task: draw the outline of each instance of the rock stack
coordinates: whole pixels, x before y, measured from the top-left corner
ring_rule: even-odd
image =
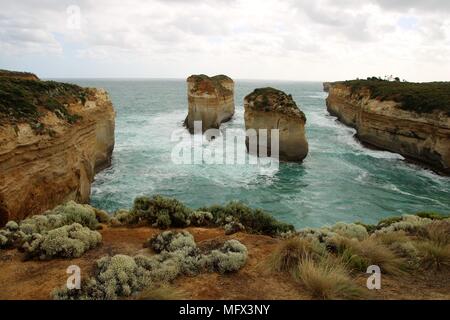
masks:
[[[192,75],[187,80],[189,110],[185,121],[185,125],[191,133],[194,133],[194,121],[202,121],[202,132],[212,128],[219,128],[220,124],[231,119],[234,113],[235,108],[234,99],[234,83],[232,79],[224,75],[218,75],[213,77],[209,77],[205,75]]]
[[[261,149],[267,147],[267,155],[273,157],[271,147],[272,146],[271,135],[273,129],[279,129],[279,159],[283,161],[301,162],[308,155],[308,144],[305,135],[305,128],[306,118],[303,112],[297,106],[292,96],[273,88],[256,89],[244,98],[245,120],[245,124],[246,130],[251,129],[256,130],[258,139],[258,156],[264,156],[265,151],[261,154]],[[260,129],[267,129],[267,142],[264,136],[260,137]],[[249,138],[247,138],[247,149],[249,149]]]

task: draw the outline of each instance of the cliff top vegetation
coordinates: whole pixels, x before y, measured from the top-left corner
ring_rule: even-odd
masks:
[[[225,75],[218,75],[211,77],[204,74],[198,75],[192,75],[186,80],[189,82],[193,82],[195,83],[193,91],[207,92],[207,93],[211,94],[215,92],[223,96],[230,95],[234,93],[223,85],[222,82],[226,81],[233,82],[232,79]]]
[[[391,100],[400,103],[402,109],[419,113],[431,113],[435,111],[443,111],[450,116],[450,82],[438,82],[420,83],[393,81],[387,81],[373,77],[366,80],[355,80],[338,82],[351,87],[353,93],[356,93],[362,89],[369,89],[372,99],[377,99],[381,101],[386,101]]]
[[[299,116],[304,120],[306,120],[304,113],[300,110],[291,95],[284,92],[280,90],[270,87],[264,88],[257,88],[251,93],[245,97],[245,101],[249,102],[248,105],[251,108],[262,111],[273,111],[283,113],[283,114]]]
[[[49,81],[33,80],[32,74],[19,73],[0,70],[0,124],[14,124],[22,122],[30,123],[34,129],[38,132],[43,129],[43,124],[39,121],[45,110],[55,113],[59,118],[63,119],[69,123],[75,123],[80,117],[70,113],[67,108],[70,103],[75,103],[80,102],[84,104],[88,97],[89,91],[76,85]],[[27,76],[16,76],[16,74],[23,75]]]

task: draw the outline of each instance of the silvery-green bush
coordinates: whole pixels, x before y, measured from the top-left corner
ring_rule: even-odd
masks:
[[[152,238],[149,243],[159,254],[151,256],[139,255],[133,257],[122,255],[117,255],[113,257],[104,257],[96,261],[96,269],[92,278],[82,283],[81,290],[69,290],[65,288],[53,290],[53,299],[114,299],[135,294],[145,287],[157,283],[163,283],[172,281],[182,274],[189,275],[195,275],[205,271],[216,271],[221,273],[237,271],[245,265],[248,256],[246,247],[236,240],[230,240],[224,243],[223,246],[206,254],[202,254],[197,247],[191,234],[187,232],[180,232],[166,231]]]
[[[55,257],[72,258],[79,257],[86,251],[95,247],[100,243],[102,239],[101,235],[97,231],[93,231],[77,223],[70,224],[48,231],[47,233],[41,234],[36,233],[32,235],[30,241],[25,243],[22,248],[25,250],[28,258],[34,258],[36,257],[42,260],[49,259]]]

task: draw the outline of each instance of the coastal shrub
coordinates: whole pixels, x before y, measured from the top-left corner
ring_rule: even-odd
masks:
[[[380,224],[381,228],[374,233],[388,233],[401,230],[405,231],[409,233],[415,233],[422,228],[429,224],[433,222],[433,220],[426,218],[422,218],[418,216],[414,215],[404,215],[401,217],[396,218],[392,218],[387,222],[383,220]]]
[[[330,228],[331,231],[348,238],[355,238],[359,240],[362,240],[367,238],[368,237],[368,233],[365,227],[364,226],[352,223],[346,224],[348,223],[338,222]]]
[[[148,272],[137,265],[133,257],[125,255],[116,255],[112,257],[104,257],[96,261],[94,276],[83,282],[80,290],[70,290],[65,287],[54,290],[52,294],[53,298],[57,300],[82,300],[86,299],[103,300],[112,300],[121,297],[127,297],[139,291],[149,284]]]
[[[7,247],[9,239],[6,236],[2,234],[0,234],[0,248],[4,248]]]
[[[200,208],[199,211],[211,212],[217,225],[224,225],[233,221],[241,223],[249,233],[263,234],[271,236],[275,236],[290,231],[294,231],[294,227],[292,225],[284,223],[278,221],[269,214],[259,209],[253,209],[239,202],[231,202],[224,206],[217,205],[206,208]]]
[[[351,87],[352,93],[358,93],[361,89],[365,88],[369,90],[372,99],[377,99],[381,101],[392,100],[401,104],[401,108],[409,111],[413,111],[419,113],[430,113],[436,110],[443,111],[450,115],[450,83],[446,82],[439,82],[421,83],[381,81],[380,80],[358,80],[344,81],[342,83]]]
[[[308,257],[312,259],[316,259],[322,256],[324,253],[323,247],[316,241],[305,238],[293,237],[281,242],[270,256],[268,262],[269,269],[278,272],[287,272],[291,273],[298,268],[302,260]]]
[[[168,226],[177,227],[185,227],[190,225],[190,215],[192,214],[192,210],[176,199],[164,197],[159,195],[157,195],[150,198],[148,197],[139,197],[135,199],[133,208],[131,214],[140,220],[144,220],[156,227],[167,228]],[[160,216],[164,216],[162,218],[158,219]]]
[[[22,248],[26,250],[27,258],[32,258],[36,257],[42,260],[49,259],[53,257],[73,258],[82,256],[81,255],[86,251],[96,246],[100,243],[102,238],[99,233],[81,225],[77,223],[67,225],[51,230],[44,234],[33,234],[30,242],[26,242]]]
[[[100,223],[107,223],[109,222],[111,217],[110,216],[106,211],[95,208],[93,208],[96,216],[97,221]]]
[[[445,215],[440,213],[432,212],[418,212],[420,213],[416,213],[415,215],[422,218],[427,218],[433,220],[441,220],[448,219],[450,218],[449,215]]]
[[[232,221],[232,222],[225,224],[224,227],[225,234],[228,235],[234,234],[238,232],[244,231],[245,229],[244,225],[243,225],[239,222]]]
[[[71,123],[77,120],[80,116],[70,113],[66,106],[70,103],[77,103],[83,97],[88,96],[88,90],[72,84],[61,83],[53,81],[42,81],[35,79],[26,79],[8,76],[0,76],[0,123],[6,123],[15,124],[21,122],[26,122],[32,125],[32,128],[43,128],[44,126],[40,121],[42,110],[46,110],[55,114],[59,118]]]
[[[318,262],[310,258],[306,258],[301,261],[296,277],[311,294],[313,298],[326,300],[333,299],[357,299],[363,296],[363,290],[354,283],[350,278],[342,265],[334,260],[326,259],[320,262]]]
[[[190,216],[190,220],[192,225],[201,227],[202,226],[207,226],[213,223],[213,217],[212,213],[203,211],[194,211]]]
[[[247,260],[248,256],[248,252],[246,247],[237,240],[227,240],[224,244],[220,249],[211,251],[211,253],[202,258],[204,265],[208,268],[217,272],[222,273],[235,272],[242,268],[245,264]]]
[[[81,224],[83,226],[87,227],[92,230],[96,230],[98,227],[98,223],[95,212],[91,206],[79,204],[73,201],[70,201],[62,205],[57,206],[53,210],[47,211],[42,215],[35,215],[22,221],[19,226],[21,231],[30,235],[36,233],[42,234],[56,228],[75,223]]]
[[[19,225],[14,221],[10,221],[5,225],[5,229],[6,229],[11,232],[14,232],[19,230]]]
[[[222,273],[237,271],[245,265],[248,255],[246,247],[236,240],[230,240],[224,243],[219,249],[203,254],[197,247],[192,236],[187,232],[178,232],[166,231],[155,237],[150,241],[151,245],[159,254],[150,256],[140,255],[133,257],[123,255],[109,256],[97,260],[95,272],[91,278],[83,282],[80,290],[69,290],[65,288],[55,289],[52,296],[56,299],[114,299],[124,296],[129,296],[147,288],[148,292],[144,292],[143,296],[148,298],[154,294],[152,290],[173,280],[182,274],[189,275],[195,275],[203,271],[216,271]]]
[[[118,226],[124,224],[130,224],[135,223],[137,222],[134,216],[128,210],[124,209],[118,209],[113,215],[109,222],[113,226]]]
[[[190,253],[196,249],[197,247],[193,237],[190,233],[186,231],[178,232],[166,231],[150,239],[149,242],[150,246],[158,253],[160,253],[164,251],[169,252],[173,252],[179,250],[181,250],[187,253]]]

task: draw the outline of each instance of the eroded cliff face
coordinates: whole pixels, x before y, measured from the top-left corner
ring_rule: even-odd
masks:
[[[91,186],[95,173],[110,165],[114,142],[115,112],[106,91],[99,89],[83,89],[83,101],[76,98],[67,104],[67,111],[72,115],[76,115],[78,119],[71,124],[59,114],[46,110],[40,110],[39,127],[46,130],[36,130],[36,125],[25,121],[17,121],[13,123],[1,123],[0,128],[0,225],[10,220],[19,220],[31,215],[40,213],[68,200],[74,200],[85,203],[89,201]]]
[[[244,114],[246,130],[251,129],[255,129],[258,137],[258,155],[262,155],[260,148],[267,149],[267,153],[270,157],[272,153],[271,147],[272,145],[271,136],[271,132],[274,128],[279,130],[279,160],[286,161],[300,162],[308,155],[308,143],[306,139],[305,132],[306,117],[303,113],[297,106],[291,96],[287,95],[283,92],[272,88],[257,89],[244,98],[244,104],[245,114]],[[260,136],[260,129],[267,129],[267,140],[264,136]],[[247,139],[247,149],[251,152],[249,149],[249,139]]]
[[[439,111],[431,113],[418,113],[401,109],[396,101],[381,101],[371,98],[370,92],[366,89],[361,89],[356,92],[352,92],[351,88],[341,83],[329,84],[329,95],[326,101],[328,111],[346,125],[353,127],[357,130],[357,137],[363,142],[376,147],[398,153],[406,157],[420,162],[444,174],[450,174],[450,118],[445,112]]]
[[[194,133],[194,121],[202,121],[202,131],[204,132],[209,129],[214,128],[219,128],[220,124],[231,119],[234,114],[235,107],[234,100],[234,83],[231,78],[222,75],[211,77],[204,75],[192,75],[187,80],[187,88],[189,108],[185,124],[191,133]]]

